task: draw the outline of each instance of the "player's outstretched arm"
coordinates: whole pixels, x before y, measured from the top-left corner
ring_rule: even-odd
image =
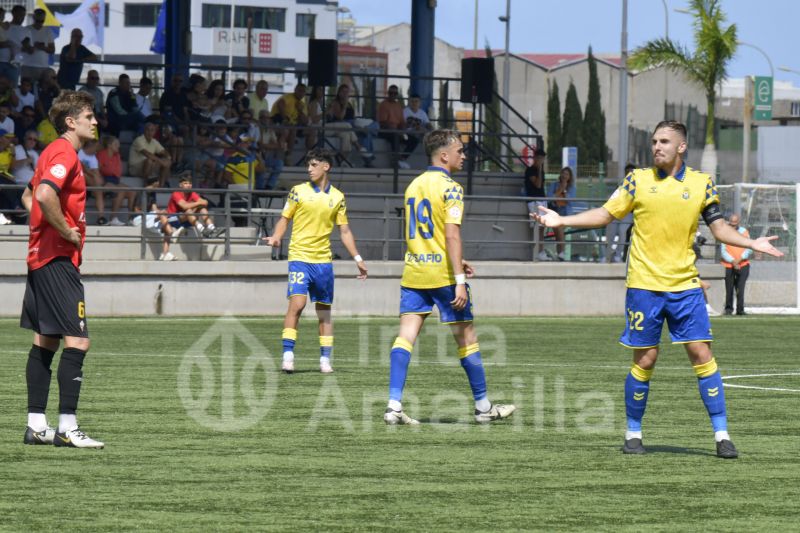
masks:
[[[288,227],[289,219],[282,216],[276,224],[272,235],[268,236],[262,237],[262,240],[270,246],[275,247],[280,247],[283,236],[285,232]]]
[[[539,213],[531,213],[530,217],[547,227],[555,228],[564,226],[588,228],[604,227],[615,219],[604,207],[595,208],[575,215],[567,216],[561,216],[556,212],[547,208],[539,206]]]
[[[348,224],[341,224],[339,228],[341,239],[344,246],[354,259],[356,262],[357,267],[359,271],[358,279],[363,280],[367,278],[368,271],[365,263],[358,252],[355,241],[355,238]]]
[[[730,245],[745,248],[749,248],[755,251],[765,253],[777,257],[781,257],[785,254],[772,245],[772,241],[778,239],[778,236],[767,236],[756,239],[751,239],[741,234],[734,228],[726,223],[724,219],[717,219],[708,226],[716,240]]]

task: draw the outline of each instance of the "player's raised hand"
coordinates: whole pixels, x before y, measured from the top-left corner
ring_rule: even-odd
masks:
[[[464,309],[468,301],[468,296],[466,286],[465,284],[457,284],[455,291],[455,298],[450,302],[453,307],[456,311],[460,311]]]
[[[537,222],[547,227],[555,228],[563,226],[560,215],[556,212],[543,206],[538,206],[539,213],[530,213],[529,216]]]
[[[281,243],[281,239],[277,238],[273,236],[266,236],[261,239],[268,245],[274,247],[280,247]]]
[[[475,270],[467,261],[462,259],[462,265],[463,271],[467,278],[472,278],[475,274]]]
[[[362,261],[364,260],[356,262],[356,263],[359,273],[356,279],[363,280],[367,279],[368,275],[368,270],[366,265],[364,261]]]
[[[761,237],[754,240],[751,246],[752,250],[774,256],[775,257],[780,257],[784,256],[784,253],[774,247],[770,242],[778,239],[778,236],[769,236],[767,237]]]

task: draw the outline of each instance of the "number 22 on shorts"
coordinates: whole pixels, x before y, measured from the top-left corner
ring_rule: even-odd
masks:
[[[634,311],[628,308],[628,321],[629,329],[632,330],[642,331],[643,329],[641,324],[644,318],[643,312],[639,311]]]

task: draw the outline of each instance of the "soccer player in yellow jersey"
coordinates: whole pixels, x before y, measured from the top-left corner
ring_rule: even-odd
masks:
[[[710,417],[715,436],[717,456],[724,458],[736,458],[738,453],[728,434],[723,382],[711,350],[712,333],[692,248],[698,222],[701,215],[717,241],[779,257],[784,255],[770,244],[776,237],[764,237],[753,240],[740,234],[726,223],[722,216],[716,186],[710,176],[687,167],[683,160],[687,147],[685,125],[672,121],[663,121],[657,125],[652,136],[651,149],[654,161],[654,167],[633,170],[603,206],[577,215],[563,217],[544,207],[535,218],[547,227],[601,227],[632,212],[634,224],[628,263],[626,303],[626,325],[619,342],[633,350],[633,365],[625,384],[627,428],[622,452],[632,454],[647,453],[642,444],[641,424],[649,391],[649,384],[659,352],[659,343],[663,324],[666,320],[673,343],[683,344],[697,376],[700,394]]]
[[[287,297],[289,301],[282,334],[283,344],[283,355],[282,370],[287,373],[294,373],[294,347],[297,337],[297,325],[309,294],[315,305],[319,321],[320,371],[324,373],[332,373],[331,359],[333,344],[333,328],[331,314],[334,292],[334,274],[331,261],[330,237],[334,226],[338,224],[342,242],[355,261],[359,272],[358,279],[367,279],[367,268],[356,247],[355,239],[348,223],[344,194],[330,184],[328,174],[333,164],[333,152],[322,149],[314,149],[307,154],[307,162],[310,181],[296,186],[291,189],[279,220],[272,235],[263,239],[271,246],[278,247],[291,219],[293,223],[289,251],[289,267]]]
[[[388,425],[420,423],[403,413],[401,401],[413,344],[434,304],[438,308],[441,322],[449,324],[457,344],[462,366],[467,375],[475,402],[475,420],[480,423],[507,418],[516,408],[512,405],[491,404],[487,397],[487,386],[476,333],[473,325],[472,304],[466,277],[474,272],[462,258],[460,230],[464,204],[462,187],[451,178],[451,173],[461,169],[465,157],[462,143],[457,132],[449,130],[436,130],[426,135],[424,143],[431,165],[426,172],[415,178],[405,191],[406,243],[405,265],[401,282],[400,331],[391,350],[389,400],[383,419]]]

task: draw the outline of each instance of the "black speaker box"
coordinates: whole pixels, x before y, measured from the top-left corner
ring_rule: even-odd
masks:
[[[309,85],[314,86],[336,86],[338,79],[338,44],[336,40],[328,39],[309,39],[308,52],[308,75]]]
[[[461,61],[462,68],[460,101],[469,103],[473,102],[473,96],[476,103],[485,104],[491,103],[492,97],[494,78],[494,62],[493,58],[466,58]]]

